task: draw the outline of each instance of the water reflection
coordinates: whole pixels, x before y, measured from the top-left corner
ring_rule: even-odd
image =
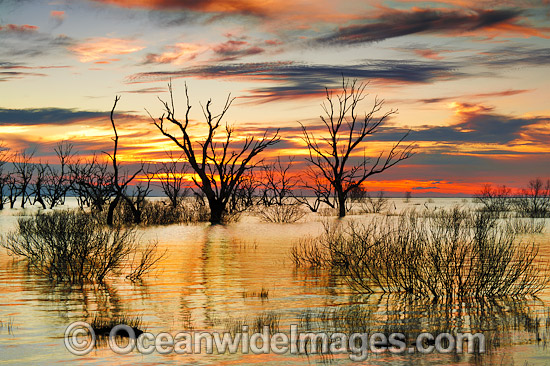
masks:
[[[11,364],[53,363],[57,362],[111,364],[230,364],[294,365],[327,362],[338,364],[351,364],[347,357],[328,357],[280,355],[194,355],[190,356],[133,354],[121,357],[103,348],[94,351],[84,359],[73,356],[64,349],[61,337],[66,326],[72,321],[93,319],[96,315],[110,319],[141,316],[145,328],[152,333],[220,329],[226,327],[225,319],[246,319],[252,321],[262,314],[273,313],[279,318],[281,331],[287,331],[291,324],[298,324],[303,330],[332,331],[400,332],[412,339],[420,332],[484,332],[487,338],[488,353],[484,355],[416,355],[369,355],[368,364],[377,365],[468,365],[545,364],[550,357],[545,345],[548,340],[549,290],[540,294],[541,300],[503,299],[491,302],[482,302],[465,299],[459,303],[433,303],[424,299],[383,295],[356,296],[337,275],[323,271],[297,271],[287,258],[290,248],[300,236],[320,234],[323,224],[318,220],[286,225],[260,223],[253,217],[243,217],[241,222],[227,226],[187,225],[148,228],[143,230],[143,240],[158,239],[160,248],[168,251],[155,275],[135,284],[120,278],[114,278],[105,284],[74,287],[55,284],[28,272],[22,263],[15,262],[3,252],[0,256],[0,321],[14,318],[14,336],[0,331],[1,358]],[[541,245],[541,254],[550,253],[549,235],[528,236]],[[7,230],[16,221],[2,213],[0,217],[0,227]],[[243,296],[268,290],[268,297]]]

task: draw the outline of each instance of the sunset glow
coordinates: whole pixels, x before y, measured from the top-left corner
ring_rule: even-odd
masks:
[[[185,83],[189,89],[192,137],[198,142],[206,137],[202,107],[212,98],[212,110],[219,113],[229,94],[236,98],[223,121],[235,128],[233,143],[239,147],[248,135],[261,136],[266,130],[280,129],[281,142],[262,153],[266,161],[295,157],[292,170],[297,175],[304,173],[308,151],[302,137],[300,122],[321,139],[326,128],[319,117],[327,89],[337,94],[343,76],[369,83],[358,116],[369,111],[376,97],[386,100],[378,116],[392,109],[398,109],[352,156],[376,158],[409,130],[407,142],[416,144],[416,154],[404,163],[375,177],[364,185],[371,191],[385,190],[397,195],[409,190],[415,195],[471,195],[485,183],[504,184],[518,189],[534,177],[550,177],[550,113],[549,102],[550,48],[550,8],[547,1],[513,2],[508,1],[482,2],[469,0],[425,2],[407,1],[264,1],[86,0],[49,2],[0,0],[0,139],[10,150],[36,149],[35,159],[53,161],[53,146],[62,139],[73,142],[81,157],[112,151],[112,132],[109,115],[116,94],[121,96],[115,115],[120,138],[119,160],[126,163],[166,161],[166,151],[180,152],[173,142],[162,136],[151,120],[164,114],[159,98],[169,102],[167,83],[172,80],[176,118],[186,117]],[[225,137],[221,134],[215,137],[221,143]],[[168,127],[179,137],[173,125]]]

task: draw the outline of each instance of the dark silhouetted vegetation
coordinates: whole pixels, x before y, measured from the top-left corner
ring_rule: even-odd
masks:
[[[188,194],[190,190],[189,188],[185,186],[185,175],[188,171],[188,165],[183,160],[183,155],[176,157],[170,152],[166,154],[170,161],[160,163],[161,167],[156,171],[156,178],[160,181],[160,185],[164,194],[168,199],[173,209],[177,209],[182,201]]]
[[[113,154],[106,153],[112,162],[113,172],[111,183],[111,190],[113,194],[113,198],[108,205],[107,220],[107,225],[113,226],[114,222],[114,212],[118,204],[123,200],[131,211],[133,215],[133,219],[134,223],[139,224],[141,221],[141,214],[140,209],[143,201],[149,190],[149,185],[143,188],[140,184],[136,188],[136,196],[130,196],[127,192],[128,185],[135,179],[137,175],[143,172],[143,165],[131,175],[125,176],[120,172],[120,167],[117,161],[118,142],[119,138],[114,119],[114,113],[119,97],[116,97],[111,112],[110,117],[111,123],[115,137],[113,139],[114,143]]]
[[[339,271],[353,288],[361,292],[394,292],[438,298],[452,298],[465,296],[480,297],[519,296],[534,295],[544,288],[550,278],[546,264],[537,264],[538,247],[534,244],[520,242],[503,224],[496,221],[493,216],[482,213],[473,213],[456,208],[450,211],[440,210],[422,215],[416,212],[406,212],[395,218],[376,219],[365,225],[351,223],[347,226],[335,226],[327,225],[324,234],[317,238],[310,238],[297,244],[291,253],[291,258],[297,266],[330,268]]]
[[[97,316],[92,319],[93,320],[89,323],[98,339],[99,343],[105,338],[109,337],[110,333],[115,326],[123,324],[131,328],[134,333],[133,335],[136,339],[145,331],[141,317],[118,316],[110,318],[106,318]],[[125,329],[121,329],[117,332],[117,336],[125,338],[130,338],[132,335],[128,333]]]
[[[359,83],[355,80],[350,82],[343,78],[342,83],[342,91],[334,98],[331,91],[326,90],[326,102],[322,105],[325,115],[320,117],[325,126],[329,136],[316,137],[302,124],[303,139],[309,150],[307,161],[311,164],[311,168],[320,179],[330,184],[341,218],[346,215],[346,203],[350,190],[360,186],[365,180],[390,168],[413,155],[413,146],[409,145],[400,150],[400,145],[408,133],[395,144],[384,159],[382,151],[373,161],[365,156],[355,165],[351,158],[354,152],[361,148],[367,137],[377,132],[379,127],[391,116],[397,112],[393,109],[376,118],[376,115],[382,108],[384,101],[376,98],[372,107],[363,117],[359,117],[357,110],[361,101],[365,98],[364,92],[367,84]],[[326,183],[320,182],[322,186],[326,187]]]
[[[7,235],[2,242],[2,246],[7,249],[10,254],[22,258],[32,271],[48,277],[53,281],[75,283],[95,282],[100,283],[110,276],[120,274],[131,266],[132,272],[126,276],[133,280],[137,280],[151,269],[154,264],[159,258],[156,252],[156,245],[148,245],[143,248],[137,243],[138,239],[135,230],[115,226],[107,228],[93,216],[85,212],[68,210],[37,214],[31,217],[19,217],[17,230]],[[135,258],[139,261],[134,265],[131,260]]]
[[[482,203],[483,210],[493,213],[499,213],[509,211],[512,205],[512,190],[504,185],[495,187],[490,184],[486,184],[479,192],[474,195],[474,202]]]
[[[514,200],[517,211],[524,216],[533,218],[550,217],[550,179],[547,179],[545,183],[541,178],[535,178],[537,179],[530,180],[527,187],[520,190],[518,197]]]
[[[198,178],[193,180],[198,189],[204,194],[210,209],[210,223],[215,224],[223,223],[225,214],[235,213],[238,207],[235,203],[235,194],[247,173],[257,164],[252,161],[255,157],[268,147],[275,144],[279,141],[278,130],[272,137],[267,138],[267,130],[259,140],[254,137],[248,137],[236,148],[230,146],[234,143],[233,130],[229,125],[225,124],[225,137],[220,144],[214,137],[220,131],[221,123],[233,100],[229,95],[220,113],[212,115],[210,99],[207,103],[203,111],[208,130],[206,140],[197,143],[192,141],[188,131],[189,121],[189,115],[191,108],[187,87],[185,85],[186,105],[185,119],[181,121],[175,117],[172,87],[170,83],[169,88],[171,98],[170,103],[163,102],[165,113],[157,120],[153,120],[155,125],[162,134],[174,142],[183,152],[189,164]],[[181,134],[181,138],[168,131],[165,120],[176,126]],[[233,205],[229,202],[233,201]]]

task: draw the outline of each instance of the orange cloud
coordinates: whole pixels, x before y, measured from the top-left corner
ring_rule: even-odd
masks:
[[[204,52],[207,48],[201,45],[192,43],[179,43],[165,48],[168,50],[160,54],[155,54],[151,53],[146,56],[146,63],[168,63],[181,64],[194,59],[199,55]]]
[[[485,106],[481,104],[470,103],[456,102],[452,102],[448,103],[448,107],[455,110],[455,115],[460,116],[465,116],[472,115],[484,112],[490,112],[495,108],[491,107]]]
[[[142,50],[144,46],[140,45],[138,41],[134,40],[114,38],[106,38],[100,37],[91,39],[84,43],[71,47],[70,50],[76,54],[81,62],[88,62],[100,60],[108,58],[111,56],[116,55],[128,54]]]
[[[8,24],[4,26],[0,26],[0,31],[6,32],[19,33],[29,33],[36,32],[39,28],[36,26],[26,24],[20,25],[12,24]]]
[[[534,37],[538,37],[548,39],[550,38],[550,27],[545,27],[535,28],[529,25],[520,24],[512,23],[504,23],[485,28],[485,30],[490,38],[498,36],[500,37],[505,36],[521,36],[525,38]]]
[[[51,11],[50,14],[51,17],[53,18],[61,21],[64,20],[65,16],[65,12],[63,11]]]
[[[261,17],[266,21],[263,25],[274,31],[284,28],[316,29],[315,23],[320,22],[342,23],[358,18],[358,13],[349,9],[343,10],[339,3],[326,0],[317,0],[313,11],[310,0],[227,0],[222,1],[210,0],[90,0],[96,2],[126,8],[139,8],[151,10],[192,11],[203,13],[209,13],[215,16],[210,20],[217,19],[219,15],[229,15],[236,14],[253,15]],[[267,18],[273,18],[275,22],[269,22]]]
[[[442,60],[443,58],[438,52],[428,49],[416,49],[415,48],[414,53],[422,57],[437,60]]]
[[[272,0],[265,0],[260,2],[252,0],[231,0],[221,1],[207,0],[203,1],[189,0],[93,0],[97,2],[128,8],[163,9],[185,9],[203,12],[238,13],[262,14],[272,6],[276,6],[279,2]]]

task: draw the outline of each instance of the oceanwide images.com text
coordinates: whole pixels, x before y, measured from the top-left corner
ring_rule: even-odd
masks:
[[[207,331],[180,332],[175,334],[164,332],[156,334],[144,332],[136,336],[134,329],[121,323],[111,329],[106,342],[112,351],[119,354],[127,354],[133,352],[148,354],[156,352],[160,354],[221,354],[225,353],[236,354],[307,354],[347,354],[352,361],[365,361],[370,353],[377,354],[388,352],[393,354],[414,353],[481,353],[485,353],[485,336],[480,333],[440,333],[436,335],[429,333],[421,333],[409,342],[403,333],[348,333],[300,332],[297,325],[291,325],[288,333],[281,332],[273,333],[268,326],[263,327],[263,332],[250,333],[248,325],[244,325],[239,333]],[[87,322],[74,322],[66,328],[64,340],[65,346],[71,353],[81,356],[90,353],[96,345],[96,335],[92,327]]]

